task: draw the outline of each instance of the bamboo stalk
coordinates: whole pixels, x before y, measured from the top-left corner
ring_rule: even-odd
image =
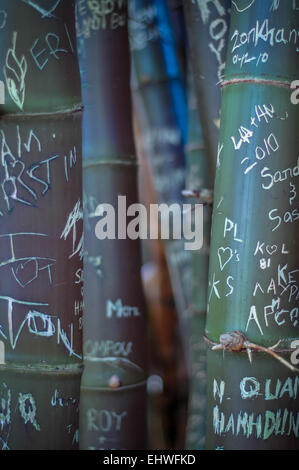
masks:
[[[201,249],[192,253],[191,267],[192,271],[191,309],[190,332],[190,391],[187,434],[187,448],[200,450],[204,448],[205,438],[206,382],[206,345],[203,338],[206,317],[207,294],[211,216],[212,210],[211,205],[205,205],[203,209],[203,225],[204,235],[203,245]],[[188,141],[186,145],[187,169],[186,188],[189,195],[200,193],[211,187],[210,175],[207,168],[207,158],[203,140],[202,129],[197,110],[197,102],[195,94],[194,80],[190,63],[188,92],[189,98],[188,103],[189,117]],[[200,198],[190,196],[187,200],[193,204],[199,203]]]
[[[269,349],[275,345],[275,352],[290,363],[294,352],[293,343],[298,337],[297,313],[298,309],[298,278],[297,213],[296,176],[298,172],[298,108],[291,101],[290,82],[296,78],[298,67],[295,36],[299,25],[295,2],[265,1],[233,2],[228,56],[223,87],[220,144],[221,149],[215,187],[210,266],[209,301],[206,334],[213,345],[220,342],[224,352],[208,351],[208,414],[207,445],[209,449],[298,449],[298,398],[297,394],[298,372],[274,358],[272,352],[258,352],[249,342]],[[235,329],[241,333],[231,334]]]
[[[130,94],[130,66],[127,25],[127,1],[114,1],[106,3],[77,3],[79,58],[83,86],[82,91],[85,108],[83,131],[83,173],[85,245],[84,268],[85,285],[84,290],[85,323],[84,338],[84,358],[85,368],[82,380],[80,422],[80,449],[146,449],[146,373],[147,351],[145,305],[141,282],[141,258],[139,241],[127,238],[98,240],[95,235],[95,228],[99,220],[94,213],[99,204],[107,203],[118,208],[118,195],[126,196],[126,207],[137,202],[137,165],[133,137]]]
[[[185,82],[187,77],[187,47],[186,49],[187,37],[186,24],[185,19],[183,1],[181,0],[167,0],[167,2],[171,24],[174,37],[176,52],[177,60],[178,60],[181,72],[181,77],[184,83],[184,86],[186,86]]]
[[[187,123],[185,90],[181,79],[166,3],[147,0],[132,0],[130,12],[130,30],[133,74],[132,85],[134,105],[141,126],[143,150],[149,157],[158,202],[170,204],[175,203],[182,204],[182,192],[185,182],[185,163],[184,146]],[[176,305],[183,331],[186,327],[186,317],[188,317],[190,274],[190,252],[183,250],[183,240],[165,240],[166,255],[175,297]]]
[[[149,449],[172,449],[176,447],[180,448],[185,444],[181,438],[184,427],[181,417],[183,409],[180,402],[181,397],[182,381],[181,353],[182,347],[179,332],[178,318],[165,254],[165,245],[161,239],[143,240],[143,260],[142,275],[146,297],[149,316],[148,322],[149,326],[150,357],[148,389],[149,401],[148,405]],[[135,116],[135,123],[134,130],[138,159],[140,167],[139,173],[140,201],[150,210],[150,204],[157,204],[149,161],[139,145],[140,139],[140,130]]]
[[[211,177],[212,185],[214,182],[218,150],[218,145],[220,122],[221,100],[220,84],[223,78],[226,54],[226,40],[229,28],[231,0],[193,0],[184,2],[184,6],[190,50],[192,61],[199,115],[203,130],[203,135],[208,161],[208,170]]]
[[[185,91],[176,54],[176,50],[166,1],[138,0],[130,0],[130,40],[132,60],[132,89],[134,106],[141,130],[143,151],[148,157],[153,177],[153,181],[158,203],[179,204],[183,202],[182,192],[185,182],[185,164],[184,145],[186,137],[187,120]],[[185,427],[188,390],[186,363],[189,347],[189,339],[190,261],[190,252],[184,250],[183,240],[164,240],[166,256],[179,321],[180,333],[183,349],[183,365],[180,380],[180,399],[174,414],[183,416],[182,427],[184,431],[175,445],[177,449],[185,445]]]
[[[195,0],[188,2],[184,2],[184,8],[188,33],[190,70],[189,91],[190,95],[189,106],[189,130],[188,143],[186,149],[188,174],[187,179],[187,194],[194,195],[193,202],[212,202],[213,198],[211,190],[214,185],[217,155],[217,149],[221,107],[221,99],[220,84],[222,80],[228,30],[230,1],[225,0],[215,1]],[[205,441],[206,398],[206,346],[203,339],[207,300],[209,251],[211,220],[211,205],[204,206],[204,245],[200,251],[192,253],[192,302],[190,363],[191,371],[191,390],[188,425],[188,447],[196,449],[203,449]]]
[[[159,239],[152,242],[158,245],[155,249],[153,261],[143,265],[145,291],[150,319],[150,344],[151,348],[150,361],[150,373],[148,390],[149,396],[149,405],[150,449],[168,449],[181,448],[184,444],[184,410],[181,404],[182,386],[181,351],[182,347],[179,340],[177,314],[175,310],[174,302],[164,250],[164,245]],[[160,433],[157,432],[160,427]]]
[[[74,1],[48,2],[45,10],[36,2],[22,2],[10,0],[1,2],[0,57],[0,78],[5,84],[5,104],[0,106],[0,146],[1,152],[0,175],[1,184],[0,199],[0,401],[0,448],[16,450],[74,449],[78,448],[79,399],[82,359],[81,341],[82,337],[82,308],[81,285],[78,279],[82,270],[81,146],[81,103],[80,80],[76,50]]]

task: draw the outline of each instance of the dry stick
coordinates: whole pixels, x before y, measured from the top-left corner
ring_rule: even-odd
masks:
[[[294,372],[299,372],[299,369],[295,368],[294,366],[277,354],[274,350],[280,343],[280,339],[274,346],[268,348],[258,345],[247,340],[244,334],[237,330],[230,332],[220,335],[220,344],[217,344],[212,347],[212,350],[223,350],[239,352],[245,349],[247,352],[250,363],[252,363],[252,356],[251,351],[252,349],[263,352],[270,355],[279,361],[287,367]]]

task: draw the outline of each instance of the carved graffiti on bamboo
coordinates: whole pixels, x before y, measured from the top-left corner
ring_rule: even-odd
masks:
[[[23,288],[30,284],[40,276],[41,272],[45,270],[49,283],[52,284],[52,276],[51,269],[55,264],[57,260],[48,257],[30,256],[16,256],[16,251],[19,251],[22,243],[27,237],[47,237],[47,234],[35,233],[29,233],[21,232],[19,233],[13,233],[0,235],[0,243],[5,243],[6,249],[5,254],[9,256],[5,259],[0,259],[0,270],[9,267],[15,281]]]
[[[24,103],[26,90],[25,79],[27,71],[27,62],[25,57],[23,55],[19,60],[16,53],[17,32],[14,32],[12,39],[12,47],[8,49],[3,70],[5,78],[8,91],[11,98],[22,112]]]
[[[63,230],[59,238],[66,240],[72,233],[72,245],[73,249],[71,255],[70,253],[69,258],[71,258],[77,254],[79,254],[81,260],[83,257],[83,234],[79,231],[78,227],[78,223],[83,220],[83,212],[80,198],[76,203],[73,209],[68,216],[67,221]],[[78,237],[78,232],[80,233]]]
[[[14,144],[8,142],[8,138],[4,130],[0,128],[0,188],[3,199],[2,205],[0,200],[0,216],[6,213],[11,213],[17,204],[21,204],[33,208],[37,207],[39,198],[45,195],[53,186],[53,165],[56,169],[57,162],[65,176],[66,183],[69,181],[72,168],[76,165],[77,159],[76,145],[63,155],[55,154],[50,155],[35,162],[27,163],[25,158],[29,155],[41,155],[43,151],[43,147],[41,141],[36,132],[32,129],[29,130],[26,137],[22,136],[20,126],[16,126],[16,140]],[[57,134],[53,133],[49,138],[54,142]]]

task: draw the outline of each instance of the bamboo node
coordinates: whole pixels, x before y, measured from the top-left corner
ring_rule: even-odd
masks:
[[[299,370],[291,364],[276,353],[274,350],[279,344],[281,342],[279,341],[274,345],[270,347],[266,348],[251,342],[246,338],[244,334],[237,330],[233,332],[228,332],[221,335],[219,339],[220,343],[213,346],[211,350],[227,350],[233,352],[238,352],[246,350],[250,363],[252,363],[252,350],[260,351],[270,355],[286,366],[288,368],[294,372],[299,372]]]

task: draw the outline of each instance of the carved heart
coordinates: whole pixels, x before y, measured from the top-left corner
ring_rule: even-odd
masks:
[[[273,246],[267,245],[266,248],[267,253],[270,255],[274,254],[277,250],[277,245],[271,245]]]
[[[218,250],[218,256],[221,272],[233,257],[233,252],[231,248],[229,247],[225,247],[227,248],[220,247]]]
[[[15,270],[12,268],[13,273],[16,280],[19,284],[23,288],[37,278],[38,274],[38,263],[36,259],[35,258],[31,258],[26,261],[19,264],[17,266]]]

